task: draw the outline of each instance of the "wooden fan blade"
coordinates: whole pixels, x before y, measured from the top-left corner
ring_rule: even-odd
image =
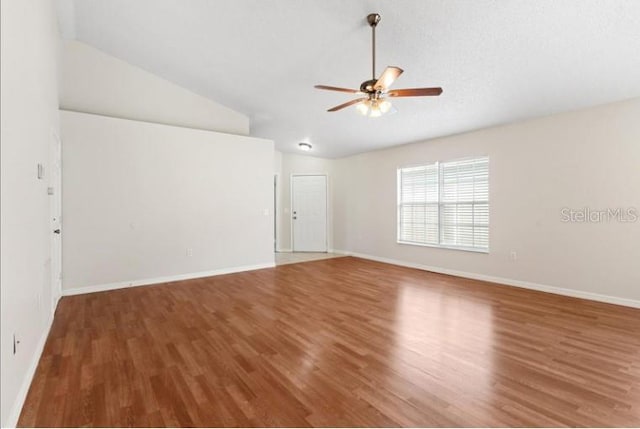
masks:
[[[393,83],[403,72],[401,68],[393,66],[388,66],[384,71],[374,86],[374,89],[381,90],[385,90],[390,87]]]
[[[326,90],[343,92],[352,93],[357,93],[361,92],[359,90],[344,88],[330,86],[324,85],[315,85],[314,88]]]
[[[334,107],[330,109],[328,109],[328,112],[334,112],[343,109],[352,105],[360,103],[367,100],[367,98],[362,98],[353,100],[350,101]]]
[[[439,96],[443,92],[442,88],[438,87],[432,88],[419,88],[399,89],[390,91],[386,94],[391,97],[401,97],[424,96]]]

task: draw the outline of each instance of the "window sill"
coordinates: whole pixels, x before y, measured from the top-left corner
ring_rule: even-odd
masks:
[[[431,244],[417,243],[413,242],[399,241],[398,239],[397,243],[403,245],[410,245],[414,246],[436,248],[441,249],[452,250],[456,250],[477,253],[489,254],[489,249],[475,248],[456,246],[452,246]]]

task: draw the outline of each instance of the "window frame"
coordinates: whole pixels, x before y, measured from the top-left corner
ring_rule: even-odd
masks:
[[[396,216],[396,240],[397,244],[453,250],[487,254],[490,253],[490,238],[486,248],[480,247],[460,246],[456,245],[442,244],[442,211],[443,205],[458,204],[461,203],[448,203],[442,202],[442,186],[443,180],[441,166],[442,163],[457,162],[486,158],[488,166],[487,173],[490,179],[490,157],[486,155],[473,156],[448,160],[401,166],[396,169],[397,193]],[[438,243],[424,243],[401,240],[401,220],[402,198],[402,170],[410,168],[424,167],[435,165],[438,172],[438,199],[437,206],[438,220],[437,224],[438,230]],[[489,212],[491,207],[490,202],[490,184],[488,184],[489,188],[488,194],[489,198],[484,200],[465,202],[472,205],[472,213],[474,204],[487,204]],[[489,238],[490,236],[490,220],[487,226],[487,232]]]

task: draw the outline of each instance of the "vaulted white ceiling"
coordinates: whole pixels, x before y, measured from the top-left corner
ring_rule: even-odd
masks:
[[[542,0],[430,0],[67,0],[62,21],[64,33],[153,73],[250,116],[252,135],[273,139],[280,150],[294,152],[300,140],[313,143],[315,156],[336,157],[485,127],[640,96],[640,0]],[[398,113],[380,118],[360,117],[352,107],[336,113],[327,113],[325,109],[349,100],[351,95],[315,90],[314,83],[357,88],[362,81],[370,78],[370,30],[364,18],[371,11],[383,16],[377,31],[378,49],[377,70],[393,64],[406,70],[393,87],[443,86],[441,97],[406,98],[393,101]]]

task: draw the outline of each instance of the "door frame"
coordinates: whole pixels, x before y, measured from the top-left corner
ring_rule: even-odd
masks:
[[[51,291],[51,301],[52,312],[55,312],[58,301],[62,295],[62,266],[63,262],[62,247],[62,235],[55,237],[53,234],[53,228],[56,227],[62,229],[62,141],[58,133],[52,129],[51,134],[52,139],[50,146],[50,161],[49,165],[50,171],[48,183],[48,190],[53,192],[49,195],[48,222],[48,231],[51,236],[49,254],[52,268],[50,273]],[[55,253],[58,253],[57,258],[57,263],[54,263]],[[54,272],[53,268],[57,265],[58,272]],[[53,219],[56,214],[58,219]],[[57,170],[56,174],[54,174],[54,170]]]
[[[280,185],[279,174],[274,172],[274,182],[273,213],[274,220],[273,225],[274,249],[274,253],[277,253],[279,248],[278,231],[279,231],[278,222],[279,219],[278,214],[278,209],[280,205],[280,200],[279,195]]]
[[[295,254],[294,225],[293,219],[294,197],[294,184],[293,186],[294,177],[305,176],[325,176],[325,250],[317,253],[328,253],[329,251],[328,241],[329,229],[329,219],[328,215],[329,209],[329,175],[326,173],[319,173],[315,174],[311,173],[306,173],[302,174],[296,173],[292,173],[290,176],[290,210],[289,216],[290,224],[291,252]],[[303,250],[299,253],[305,253]]]

